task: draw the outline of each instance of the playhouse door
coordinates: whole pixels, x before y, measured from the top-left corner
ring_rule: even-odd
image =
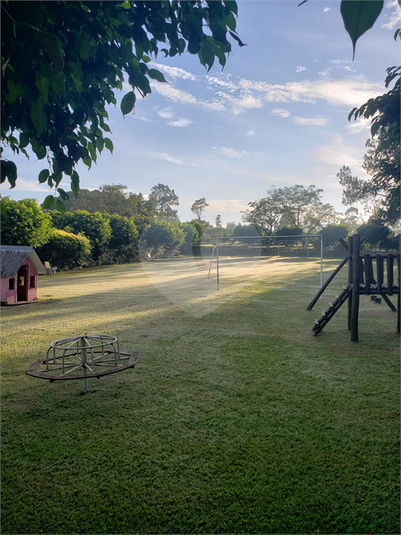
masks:
[[[28,266],[24,265],[19,269],[17,280],[18,280],[17,295],[17,301],[27,301],[28,299],[28,286],[27,267]]]

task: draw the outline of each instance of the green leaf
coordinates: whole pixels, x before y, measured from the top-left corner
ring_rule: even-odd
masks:
[[[201,62],[204,66],[208,66],[207,70],[210,71],[210,70],[213,65],[215,56],[214,57],[214,53],[212,49],[209,45],[204,45],[201,49],[198,54]]]
[[[58,74],[63,70],[64,64],[61,42],[55,35],[41,31],[37,31],[35,34],[37,40],[40,44],[50,59],[52,64],[52,70],[54,75]]]
[[[59,199],[57,199],[56,202],[56,210],[62,213],[66,212],[65,211],[65,206],[63,202]]]
[[[43,207],[44,209],[48,209],[48,208],[52,207],[55,201],[55,199],[53,195],[48,195],[45,199],[43,203]]]
[[[100,154],[104,148],[105,142],[103,138],[103,137],[99,136],[96,140],[96,147],[98,150]]]
[[[39,174],[38,179],[39,183],[43,183],[47,181],[49,177],[49,173],[50,174],[48,169],[43,169]]]
[[[47,117],[42,106],[41,107],[39,103],[35,103],[31,108],[30,112],[30,116],[39,136],[45,130],[47,123]]]
[[[134,107],[136,99],[136,94],[132,91],[128,93],[122,98],[121,105],[120,105],[123,115],[125,115],[131,112]]]
[[[11,188],[11,189],[15,187],[17,178],[17,168],[14,162],[7,160],[1,160],[1,183],[2,183],[7,179],[10,184]]]
[[[229,32],[229,33],[238,43],[240,47],[246,46],[248,45],[244,44],[241,40],[234,32],[230,31]]]
[[[80,181],[78,173],[74,170],[71,176],[71,189],[73,192],[76,198],[77,198],[79,191]]]
[[[341,13],[346,31],[347,31],[351,38],[353,46],[353,60],[355,56],[355,49],[357,40],[368,30],[372,27],[380,14],[384,4],[383,0],[342,0],[341,5]]]
[[[19,146],[21,149],[26,147],[29,143],[30,137],[28,133],[26,132],[21,132],[20,135],[19,142]]]
[[[88,142],[88,146],[87,146],[90,156],[91,159],[96,162],[97,155],[96,154],[96,150],[94,145],[92,142]]]
[[[112,154],[113,152],[114,148],[112,140],[108,138],[106,138],[104,140],[105,146]]]
[[[232,12],[236,14],[238,13],[238,9],[236,1],[232,0],[227,0],[225,1],[224,2],[225,6]]]
[[[149,80],[145,75],[141,74],[137,74],[135,78],[135,85],[141,90],[144,95],[151,93],[151,89],[150,87]]]
[[[65,200],[69,200],[69,196],[65,191],[64,189],[58,187],[57,192],[61,198],[61,199]]]
[[[149,69],[148,73],[149,77],[163,83],[167,83],[167,81],[164,76],[161,72],[155,69]]]

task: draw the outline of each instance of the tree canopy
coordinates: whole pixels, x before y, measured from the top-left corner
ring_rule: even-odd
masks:
[[[114,147],[109,134],[107,104],[117,104],[115,92],[123,89],[123,83],[128,82],[130,89],[121,100],[121,111],[125,115],[134,109],[137,96],[145,97],[151,93],[151,81],[166,82],[162,73],[148,65],[152,56],[156,59],[159,52],[170,57],[187,52],[198,56],[200,63],[210,70],[216,58],[223,67],[232,48],[228,36],[243,45],[236,32],[237,5],[235,1],[149,1],[70,1],[66,0],[42,2],[4,0],[1,4],[1,58],[2,80],[1,88],[2,112],[1,134],[2,144],[11,148],[14,153],[27,155],[29,146],[39,159],[46,159],[46,164],[37,179],[55,189],[55,195],[49,195],[45,201],[45,209],[55,205],[63,211],[68,194],[60,185],[64,175],[70,177],[72,193],[77,194],[79,190],[79,176],[75,168],[80,160],[89,168],[105,148],[112,152]],[[2,159],[1,182],[7,180],[13,188],[18,177],[17,167],[13,161]]]
[[[384,87],[389,88],[388,92],[375,98],[370,99],[360,107],[352,110],[349,115],[349,120],[361,117],[371,120],[371,138],[366,143],[367,151],[364,157],[363,168],[370,176],[370,180],[363,180],[353,176],[349,167],[343,166],[337,176],[343,188],[343,203],[348,205],[358,201],[369,203],[372,211],[392,225],[400,216],[400,175],[401,171],[400,160],[400,87],[401,67],[389,67]],[[400,29],[395,34],[395,39],[401,36]],[[394,83],[393,87],[389,87]]]
[[[170,188],[166,185],[160,183],[151,188],[151,192],[149,196],[149,200],[154,203],[155,208],[157,216],[161,219],[178,219],[177,210],[172,209],[172,206],[179,206],[179,197],[176,195],[174,190]]]
[[[209,204],[206,201],[205,197],[203,197],[199,199],[194,201],[194,202],[191,206],[191,210],[195,215],[198,221],[201,221],[206,208]]]
[[[310,234],[316,232],[324,226],[334,223],[337,218],[337,214],[332,206],[321,202],[322,189],[318,189],[313,185],[306,187],[299,185],[295,185],[290,187],[279,188],[272,186],[267,192],[267,196],[261,199],[248,203],[251,209],[244,212],[243,218],[245,222],[251,223],[261,230],[263,234],[270,235],[279,228],[283,227],[302,228],[305,234]]]

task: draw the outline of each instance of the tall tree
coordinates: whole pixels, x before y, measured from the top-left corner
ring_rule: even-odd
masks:
[[[343,197],[348,205],[356,199],[372,203],[375,213],[390,224],[394,224],[396,220],[400,218],[400,115],[400,87],[401,67],[392,67],[387,70],[385,85],[387,89],[395,81],[393,87],[386,93],[368,101],[360,107],[352,110],[349,115],[349,120],[361,117],[371,120],[371,139],[366,142],[367,151],[364,157],[363,167],[370,176],[370,180],[362,180],[355,177],[350,178],[350,169],[343,167],[338,176],[344,188]],[[396,30],[395,39],[401,36],[401,30]],[[346,176],[341,172],[347,170]]]
[[[292,227],[302,228],[305,234],[316,232],[325,225],[334,223],[337,215],[334,209],[331,205],[322,203],[321,199],[322,189],[318,189],[312,185],[307,188],[301,185],[295,185],[290,187],[280,188],[273,186],[268,190],[266,197],[249,203],[251,209],[244,212],[243,218],[245,222],[251,223],[257,227],[263,234],[270,235],[276,230],[281,227]]]
[[[153,201],[156,211],[156,213],[160,219],[178,219],[177,210],[172,209],[172,206],[179,206],[179,197],[176,195],[174,190],[165,185],[159,183],[156,186],[152,187],[151,192],[149,196],[149,200]]]
[[[273,185],[268,191],[266,197],[249,203],[251,209],[244,212],[243,217],[244,222],[246,222],[256,226],[261,233],[265,235],[271,235],[277,226],[283,213],[283,208],[281,202],[281,198],[279,190]]]
[[[104,148],[113,151],[113,142],[106,135],[109,131],[107,105],[117,103],[115,91],[122,90],[124,82],[128,82],[130,89],[121,100],[121,110],[124,115],[133,111],[138,94],[143,97],[151,93],[151,81],[166,82],[162,72],[148,66],[151,56],[157,57],[159,51],[171,57],[186,51],[197,55],[201,64],[210,70],[216,57],[223,68],[231,48],[227,35],[243,45],[236,32],[237,5],[235,1],[127,1],[74,1],[64,0],[47,2],[5,1],[1,2],[1,61],[2,79],[1,90],[2,112],[1,135],[2,143],[17,153],[27,154],[26,149],[29,145],[39,159],[47,159],[48,165],[39,173],[38,181],[56,189],[57,201],[52,194],[45,199],[45,207],[49,208],[56,200],[57,208],[64,210],[63,200],[69,197],[60,185],[64,174],[71,178],[71,189],[76,195],[79,189],[79,176],[75,169],[76,164],[81,161],[90,168]],[[3,160],[1,180],[8,180],[13,188],[17,179],[17,169],[14,161]]]
[[[195,200],[191,207],[191,210],[195,215],[198,221],[202,221],[202,218],[206,208],[206,207],[210,205],[207,203],[205,198],[204,197],[197,200]]]

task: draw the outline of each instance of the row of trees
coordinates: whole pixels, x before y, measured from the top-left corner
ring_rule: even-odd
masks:
[[[35,200],[14,201],[7,197],[1,201],[3,215],[1,225],[1,242],[13,245],[27,245],[35,247],[43,259],[62,269],[86,265],[120,263],[138,261],[140,253],[150,257],[192,252],[192,247],[199,246],[205,226],[198,220],[186,223],[179,222],[177,211],[171,207],[179,205],[179,197],[167,186],[159,184],[153,187],[147,200],[142,194],[127,193],[126,186],[118,185],[104,186],[95,191],[82,190],[76,199],[68,202],[66,211],[49,210],[39,206]]]

